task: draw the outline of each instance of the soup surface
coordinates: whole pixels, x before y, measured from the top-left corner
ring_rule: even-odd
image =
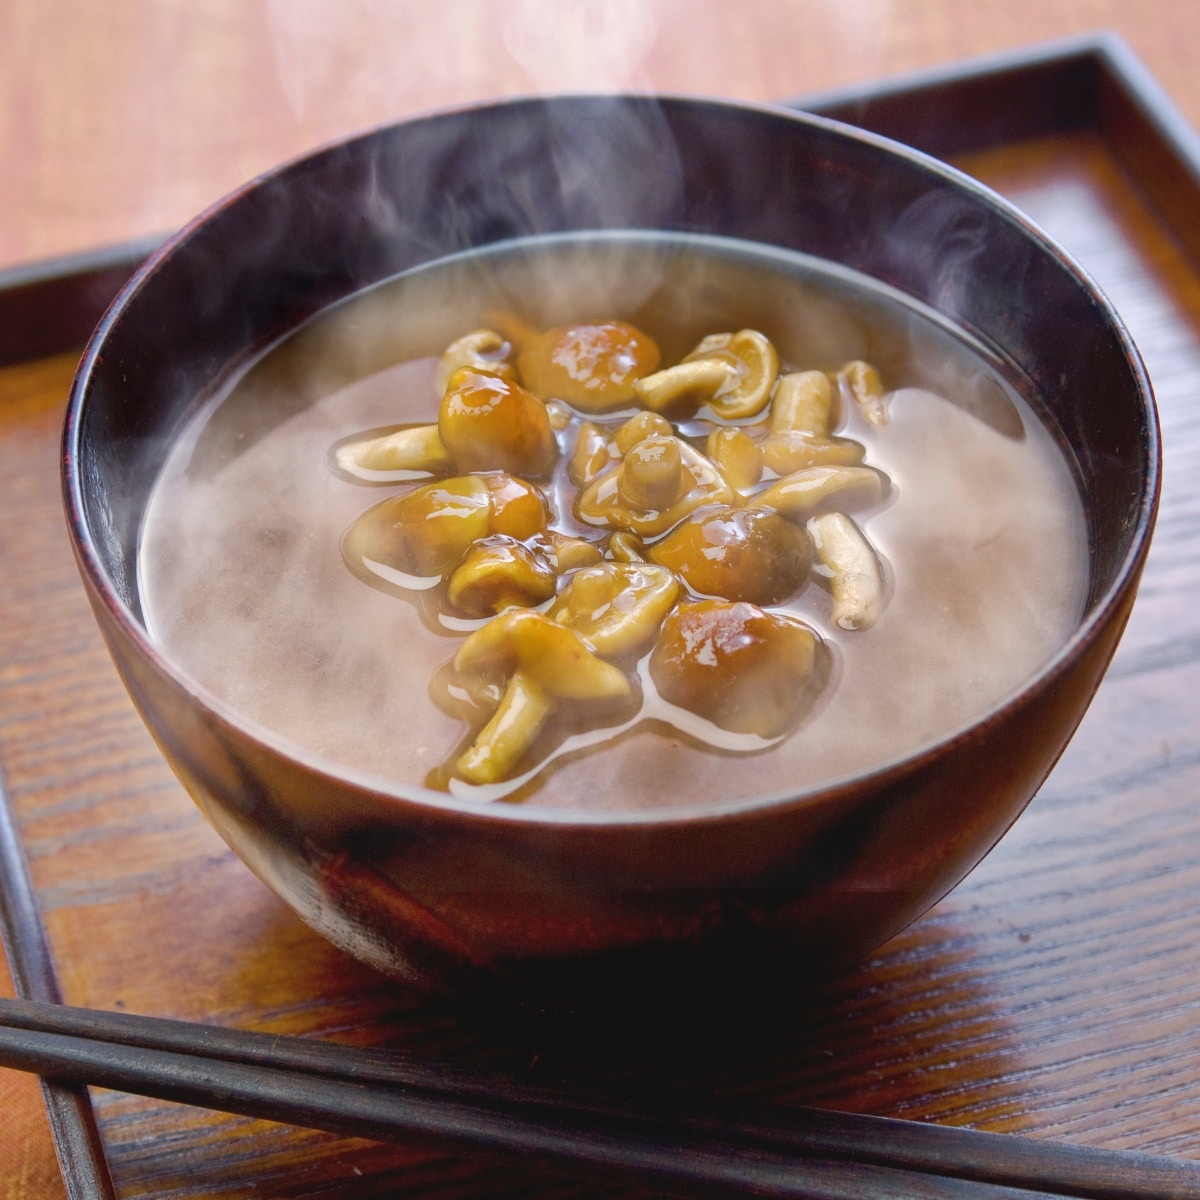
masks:
[[[963,726],[1018,688],[1062,643],[1081,612],[1087,572],[1086,533],[1070,470],[1051,435],[994,360],[929,314],[848,271],[770,248],[715,239],[627,234],[512,243],[413,271],[333,308],[272,349],[201,405],[173,446],[147,512],[139,560],[140,590],[149,632],[191,676],[248,719],[331,760],[407,785],[432,786],[483,801],[503,798],[572,809],[699,806],[818,784],[902,756]],[[877,473],[881,488],[822,506],[850,522],[871,549],[879,593],[868,619],[847,619],[838,606],[837,569],[808,514],[782,522],[790,563],[799,538],[812,568],[752,596],[755,609],[810,632],[815,650],[797,667],[788,720],[745,723],[675,689],[648,641],[622,669],[632,685],[615,705],[555,697],[553,718],[511,770],[484,784],[457,767],[487,713],[519,666],[470,697],[449,665],[473,634],[496,617],[447,603],[445,573],[392,567],[356,538],[370,512],[457,470],[362,468],[353,448],[439,419],[441,355],[453,341],[480,327],[538,331],[598,320],[626,322],[652,339],[668,369],[717,332],[757,330],[777,352],[781,375],[819,374],[842,383],[827,440],[852,445],[855,468]],[[554,537],[584,544],[605,570],[679,575],[668,541],[681,522],[630,535],[581,509],[578,446],[587,429],[611,448],[600,474],[623,465],[614,446],[625,423],[649,406],[635,399],[595,413],[546,395],[553,419],[549,466],[532,485],[544,499]],[[770,408],[745,416],[686,399],[666,407],[670,436],[705,457],[733,430],[762,448],[771,434]],[[794,476],[772,459],[725,496],[706,496],[727,524]],[[849,363],[870,363],[884,384],[878,403],[856,404],[842,369]],[[713,602],[706,576],[688,575],[672,599],[675,615]],[[558,601],[531,595],[522,608],[538,617]],[[716,536],[708,529],[693,538],[701,558]],[[561,595],[582,559],[550,585]],[[772,667],[795,653],[770,650]]]

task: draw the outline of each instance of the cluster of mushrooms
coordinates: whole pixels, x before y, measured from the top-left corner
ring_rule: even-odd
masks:
[[[708,336],[679,362],[663,367],[657,343],[632,325],[617,320],[530,330],[509,317],[455,341],[440,358],[436,386],[441,397],[437,422],[344,441],[335,449],[338,469],[352,478],[414,481],[358,517],[343,537],[342,552],[358,574],[386,572],[393,583],[432,594],[464,634],[450,665],[448,692],[466,707],[476,732],[447,765],[448,775],[478,786],[500,783],[537,764],[539,740],[549,725],[599,729],[625,720],[643,702],[641,663],[661,700],[733,734],[776,740],[798,723],[825,647],[818,633],[786,607],[815,577],[830,590],[833,622],[843,630],[865,630],[881,615],[885,592],[881,560],[849,512],[880,504],[890,487],[886,475],[866,463],[863,443],[835,433],[843,401],[855,404],[870,423],[886,423],[885,390],[874,366],[853,361],[836,372],[782,370],[773,342],[755,329]]]

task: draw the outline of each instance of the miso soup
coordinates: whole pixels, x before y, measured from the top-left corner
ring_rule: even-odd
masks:
[[[1012,366],[934,315],[877,283],[817,259],[726,239],[629,233],[510,242],[400,275],[321,314],[202,400],[171,451],[145,518],[138,569],[149,632],[196,681],[254,723],[340,765],[474,799],[574,808],[689,807],[826,783],[906,755],[965,726],[1019,688],[1064,642],[1084,606],[1087,537],[1071,465]]]

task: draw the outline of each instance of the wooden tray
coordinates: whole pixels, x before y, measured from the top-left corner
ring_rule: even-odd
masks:
[[[678,1088],[690,1095],[717,1091],[1200,1159],[1200,911],[1200,617],[1194,525],[1200,510],[1200,433],[1190,398],[1200,367],[1200,148],[1194,135],[1120,41],[1099,36],[856,91],[793,102],[881,132],[950,159],[1012,198],[1069,248],[1115,301],[1145,356],[1160,402],[1168,461],[1161,519],[1139,603],[1113,667],[1071,747],[1032,806],[983,865],[931,913],[851,974],[819,985],[788,1020],[697,1027],[684,1012],[670,1030],[463,1017],[382,980],[312,935],[223,847],[169,773],[123,692],[90,616],[65,540],[58,494],[58,426],[79,343],[149,247],[137,244],[0,276],[0,479],[5,517],[0,535],[0,740],[14,824],[32,879],[19,950],[41,966],[33,985],[75,1003],[401,1048],[458,1064],[481,1063]],[[101,1091],[74,1097],[48,1087],[65,1176],[73,1197],[611,1197],[604,1188],[446,1158],[419,1145],[378,1145]]]

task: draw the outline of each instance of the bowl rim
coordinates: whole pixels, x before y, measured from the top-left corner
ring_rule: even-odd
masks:
[[[593,831],[723,822],[746,814],[808,805],[915,771],[976,737],[981,729],[1048,688],[1079,659],[1107,625],[1129,591],[1137,587],[1153,533],[1161,491],[1162,467],[1161,429],[1151,379],[1126,324],[1096,280],[1075,257],[1010,200],[962,170],[913,147],[846,122],[782,105],[673,92],[580,93],[515,96],[424,111],[396,120],[383,121],[292,156],[248,180],[213,202],[156,247],[111,301],[89,339],[74,374],[64,418],[61,445],[61,488],[71,547],[86,586],[120,632],[157,671],[214,717],[313,776],[362,791],[398,807],[476,821],[560,829],[572,827]],[[175,252],[220,213],[250,197],[262,187],[330,153],[342,153],[402,126],[432,123],[485,110],[532,108],[599,101],[620,104],[660,105],[738,113],[811,127],[903,158],[934,180],[966,192],[1052,257],[1089,296],[1121,348],[1136,383],[1145,435],[1140,461],[1143,488],[1124,557],[1114,566],[1112,580],[1084,611],[1069,635],[1032,675],[981,713],[917,748],[885,758],[871,768],[837,775],[806,786],[745,795],[733,800],[646,808],[565,809],[539,804],[536,798],[516,802],[460,797],[357,768],[311,750],[247,716],[193,678],[162,649],[120,594],[102,563],[87,515],[83,474],[80,470],[83,416],[93,375],[102,367],[106,341],[149,280],[168,265]]]

